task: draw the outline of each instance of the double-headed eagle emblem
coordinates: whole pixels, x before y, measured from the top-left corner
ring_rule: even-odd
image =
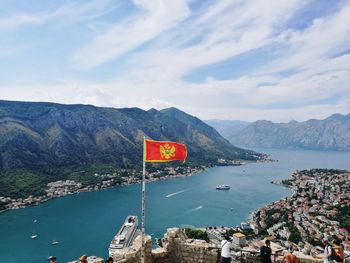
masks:
[[[163,144],[165,145],[160,145],[160,154],[163,159],[169,159],[175,156],[175,146],[171,146],[168,144]]]

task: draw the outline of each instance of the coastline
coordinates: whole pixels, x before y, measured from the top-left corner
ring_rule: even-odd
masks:
[[[136,171],[134,170],[130,172],[131,176],[123,177],[121,182],[116,182],[117,175],[101,174],[103,175],[95,174],[96,177],[99,177],[108,180],[103,180],[100,184],[83,186],[80,182],[76,182],[72,180],[58,181],[47,183],[48,189],[45,190],[46,195],[36,196],[30,196],[26,198],[19,198],[15,199],[8,197],[0,197],[0,202],[5,203],[5,209],[0,210],[1,213],[13,210],[20,209],[40,204],[48,201],[57,198],[69,195],[79,194],[85,192],[90,192],[113,188],[117,186],[126,186],[138,184],[141,184],[142,180],[135,177]],[[175,172],[181,168],[179,167],[168,167],[165,169],[168,173],[163,176],[158,176],[162,171],[151,172],[147,174],[150,178],[146,178],[146,183],[150,183],[162,180],[172,179],[192,176],[214,167],[225,166],[240,166],[251,162],[260,163],[273,162],[278,161],[271,159],[269,155],[264,155],[264,157],[255,161],[243,160],[231,160],[219,159],[217,165],[206,165],[184,168],[187,169],[184,173]]]
[[[58,194],[47,195],[35,197],[30,196],[25,199],[10,199],[14,201],[8,203],[7,205],[13,205],[12,207],[0,210],[0,214],[6,212],[13,210],[26,208],[32,206],[41,204],[50,200],[69,195],[77,195],[81,193],[99,191],[114,188],[120,186],[128,186],[132,185],[141,184],[142,180],[128,177],[127,179],[121,183],[111,184],[110,182],[103,184],[99,187],[93,186],[80,187],[74,190],[69,191]],[[192,171],[190,173],[166,175],[164,176],[147,178],[145,183],[150,183],[158,181],[179,178],[190,177],[206,171],[210,168],[216,167],[214,166],[203,166],[199,168],[191,168]],[[65,183],[71,186],[73,181],[67,180],[65,181],[58,181],[50,183],[47,185],[58,183],[56,182]],[[0,196],[0,201],[4,200],[5,201],[10,198],[2,198],[2,200]],[[81,183],[75,183],[74,181],[75,185],[81,186]],[[20,206],[15,204],[21,202]],[[107,182],[107,180],[102,182]]]
[[[83,192],[89,192],[98,191],[111,188],[118,186],[125,186],[139,184],[142,182],[139,175],[136,170],[131,170],[128,177],[123,177],[121,174],[122,170],[116,172],[112,174],[99,174],[95,173],[94,176],[103,180],[95,185],[87,185],[83,186],[82,182],[77,182],[73,180],[61,180],[48,183],[45,191],[46,195],[34,196],[31,195],[26,198],[13,198],[0,196],[0,213],[12,210],[19,209],[41,204],[55,198],[82,193]],[[187,167],[168,167],[162,170],[157,170],[154,172],[149,172],[146,177],[146,183],[175,178],[188,177],[207,170],[210,168],[222,166],[240,166],[250,162],[261,163],[273,162],[278,161],[271,158],[271,156],[267,154],[263,154],[260,158],[254,161],[248,160],[234,160],[218,159],[217,163],[215,164]],[[165,171],[167,174],[163,175]]]
[[[276,200],[271,203],[271,202],[261,207],[257,208],[250,212],[247,218],[247,222],[251,224],[253,224],[255,223],[254,219],[257,213],[262,209],[269,206],[270,205],[275,202],[278,202],[282,200],[282,199],[278,199],[280,200]],[[288,189],[291,191],[291,195],[288,195],[283,198],[283,199],[293,197],[296,194],[295,189],[294,189],[290,186],[282,183],[282,181],[278,180],[275,180],[270,182],[270,183],[276,185],[276,186],[280,186]]]
[[[6,212],[12,210],[20,209],[40,204],[48,201],[57,198],[69,195],[79,194],[85,192],[90,192],[113,188],[117,186],[128,186],[142,183],[142,179],[135,178],[136,171],[134,170],[130,172],[131,176],[123,177],[121,182],[116,182],[117,175],[103,174],[101,175],[97,174],[93,175],[108,180],[102,180],[98,185],[88,185],[83,187],[82,183],[71,180],[59,181],[47,183],[48,189],[45,189],[46,195],[36,196],[30,196],[26,198],[19,198],[15,199],[8,197],[0,197],[0,203],[4,204],[5,209],[0,210],[0,213]],[[158,170],[147,174],[149,178],[146,178],[146,183],[151,183],[156,181],[193,176],[210,168],[222,166],[240,166],[251,162],[260,163],[273,162],[278,161],[271,159],[269,155],[265,154],[262,158],[255,161],[243,160],[231,160],[219,159],[217,165],[204,165],[186,168],[187,170],[183,173],[177,171],[181,167],[168,167],[165,169],[168,173],[163,176],[156,176],[163,172]]]

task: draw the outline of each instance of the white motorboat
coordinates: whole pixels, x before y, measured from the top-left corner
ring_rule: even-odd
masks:
[[[33,231],[31,237],[31,239],[36,239],[38,236],[36,232],[36,227],[35,226],[37,222],[36,218],[33,222]]]

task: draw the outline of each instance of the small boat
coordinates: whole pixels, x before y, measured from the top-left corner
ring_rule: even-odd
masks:
[[[58,241],[54,240],[52,243],[52,245],[58,245],[60,243]]]
[[[229,190],[230,188],[230,186],[225,184],[221,185],[216,186],[216,189],[219,190]]]
[[[36,234],[36,230],[35,225],[37,222],[36,218],[33,222],[33,231],[31,237],[31,239],[35,239],[39,236]]]
[[[58,245],[59,243],[56,238],[57,237],[55,237],[52,242],[51,244],[54,245]]]

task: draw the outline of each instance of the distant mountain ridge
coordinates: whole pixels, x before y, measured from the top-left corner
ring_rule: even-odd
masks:
[[[232,134],[241,130],[248,126],[251,123],[249,122],[237,120],[224,120],[212,119],[210,120],[205,120],[205,122],[209,125],[213,127],[225,138],[229,139]]]
[[[66,105],[51,103],[44,103],[0,101],[0,171],[22,168],[29,169],[44,167],[79,166],[94,163],[108,163],[125,168],[141,164],[142,156],[142,144],[143,136],[148,136],[157,140],[171,140],[185,143],[188,148],[188,159],[193,162],[205,164],[215,162],[218,158],[233,159],[256,159],[258,155],[254,152],[241,149],[232,145],[214,129],[195,117],[189,115],[175,108],[171,108],[158,111],[154,109],[147,111],[136,108],[125,108],[121,109],[97,107],[88,105]]]
[[[310,119],[310,120],[302,122],[292,121],[288,123],[274,123],[266,120],[254,122],[239,131],[233,131],[231,135],[227,136],[231,143],[242,146],[251,147],[260,147],[306,149],[325,150],[350,151],[350,114],[345,115],[339,114],[333,114],[333,115],[323,120]]]

